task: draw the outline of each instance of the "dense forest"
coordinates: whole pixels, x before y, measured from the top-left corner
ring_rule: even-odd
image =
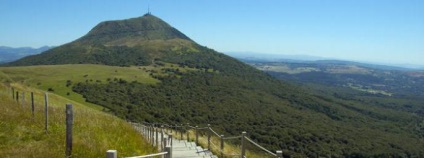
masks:
[[[415,116],[412,112],[419,109],[408,111],[398,111],[397,105],[389,108],[379,105],[389,103],[383,99],[379,103],[372,99],[365,100],[365,93],[349,94],[335,89],[330,96],[326,93],[317,94],[303,91],[299,86],[297,90],[281,84],[257,84],[262,78],[247,77],[242,79],[233,75],[220,72],[191,72],[183,74],[167,70],[170,75],[160,78],[161,83],[156,85],[149,85],[126,81],[121,79],[112,79],[107,83],[86,82],[74,84],[73,90],[84,95],[87,101],[104,106],[107,110],[125,119],[135,121],[160,122],[174,124],[189,123],[199,125],[211,124],[229,135],[236,135],[243,131],[248,131],[249,136],[269,148],[274,149],[284,149],[287,156],[303,155],[311,157],[332,155],[336,157],[405,156],[422,156],[422,143],[424,124],[422,117]],[[356,100],[348,99],[353,95],[364,96]],[[268,80],[276,82],[273,78],[267,76]],[[392,104],[398,105],[396,101]]]

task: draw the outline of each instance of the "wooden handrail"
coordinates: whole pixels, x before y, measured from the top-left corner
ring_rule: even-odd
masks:
[[[124,158],[147,158],[157,156],[167,155],[169,153],[167,152],[162,152],[160,153],[152,154],[140,156],[126,157]]]
[[[233,139],[241,139],[242,143],[241,148],[241,152],[240,157],[246,157],[245,154],[245,143],[244,139],[251,143],[255,146],[269,154],[278,158],[282,158],[282,151],[280,150],[276,151],[276,153],[274,153],[255,142],[247,137],[246,136],[246,132],[242,132],[242,134],[238,136],[236,136],[224,137],[224,135],[220,135],[215,131],[211,128],[209,123],[207,127],[190,126],[189,122],[185,125],[181,124],[179,127],[178,125],[172,126],[167,124],[153,123],[149,123],[145,122],[148,124],[155,125],[161,125],[163,131],[165,125],[169,128],[174,127],[178,127],[182,129],[190,129],[190,128],[195,130],[195,136],[196,134],[195,140],[197,144],[198,142],[198,134],[199,130],[204,130],[209,129],[208,133],[212,133],[221,139],[221,146],[219,151],[220,151],[221,156],[228,155],[224,153],[224,140]],[[210,145],[211,141],[210,140],[210,134],[208,134],[208,144],[207,146],[210,151]],[[189,134],[187,131],[187,141],[189,141]],[[235,156],[237,155],[233,155],[231,156]],[[182,137],[182,132],[181,135]]]

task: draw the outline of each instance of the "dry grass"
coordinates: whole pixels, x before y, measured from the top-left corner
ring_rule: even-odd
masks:
[[[155,149],[148,144],[128,123],[114,116],[98,111],[92,109],[80,104],[53,94],[49,94],[49,124],[47,135],[44,129],[44,100],[43,98],[44,92],[16,84],[11,84],[19,92],[25,91],[26,104],[12,100],[12,93],[10,88],[4,85],[0,85],[0,154],[3,157],[65,157],[65,104],[69,103],[73,104],[74,115],[73,148],[73,157],[105,157],[105,152],[110,149],[117,149],[119,156],[130,156],[141,155],[155,152]],[[35,117],[32,116],[29,99],[31,91],[35,93]]]

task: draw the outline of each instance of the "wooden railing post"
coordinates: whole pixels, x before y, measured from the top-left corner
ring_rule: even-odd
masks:
[[[66,158],[68,158],[72,156],[72,133],[73,119],[73,115],[72,104],[66,104]]]
[[[172,133],[168,135],[169,143],[171,147],[173,144],[173,137]]]
[[[141,131],[144,136],[145,134],[145,125],[143,124],[141,124],[140,127],[142,131]]]
[[[195,126],[195,139],[196,145],[200,144],[198,143],[198,139],[199,133],[198,126]]]
[[[117,158],[117,150],[108,150],[106,153],[106,158]]]
[[[224,157],[224,135],[221,135],[220,139],[221,138],[220,146],[221,150],[221,157]]]
[[[183,140],[183,124],[181,124],[180,131],[180,135],[181,139],[179,140]]]
[[[153,133],[154,135],[153,131],[153,127],[154,128],[152,124],[149,129],[150,129],[150,139],[151,137],[150,142],[152,145],[154,142],[154,140]]]
[[[12,98],[14,101],[15,97],[15,90],[12,86]]]
[[[166,146],[165,148],[165,152],[167,152],[167,156],[165,157],[170,158],[172,158],[172,146]]]
[[[162,143],[161,145],[161,149],[163,152],[165,145],[164,139],[165,140],[164,135],[164,131],[163,127],[164,127],[162,124],[161,129],[161,143]]]
[[[277,158],[283,158],[283,151],[281,150],[277,150],[276,152]]]
[[[186,131],[187,137],[187,142],[191,141],[189,139],[189,129],[188,131],[189,127],[189,123],[187,123]]]
[[[167,138],[163,138],[162,150],[167,150],[165,148],[167,145]]]
[[[246,132],[242,132],[241,141],[241,158],[244,158],[245,156],[245,149],[246,151],[245,147],[246,149],[245,144],[245,140]]]
[[[150,132],[151,141],[150,141],[153,147],[154,145],[154,128],[152,125],[150,128],[151,131]]]
[[[210,152],[211,150],[210,146],[211,142],[210,140],[211,138],[211,133],[210,128],[210,124],[208,124],[208,138],[207,139],[208,143],[208,147],[207,147]]]
[[[158,134],[159,136],[158,129],[159,128],[155,128],[155,132],[156,136],[155,134],[156,142],[156,146],[159,147],[159,141]]]

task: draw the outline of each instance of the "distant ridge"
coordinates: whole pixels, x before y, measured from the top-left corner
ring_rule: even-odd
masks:
[[[424,67],[419,65],[397,64],[390,64],[378,63],[358,61],[352,61],[339,59],[335,59],[315,56],[305,55],[295,55],[273,54],[265,53],[245,52],[226,52],[225,54],[241,60],[248,61],[272,62],[278,62],[301,63],[324,63],[347,64],[353,64],[366,67],[387,70],[400,70],[404,71],[411,70],[424,70]]]
[[[17,48],[5,46],[0,46],[0,63],[4,63],[13,61],[17,60],[26,56],[37,54],[38,54],[45,51],[50,49],[54,47],[44,46],[39,48],[25,47],[19,47]]]

